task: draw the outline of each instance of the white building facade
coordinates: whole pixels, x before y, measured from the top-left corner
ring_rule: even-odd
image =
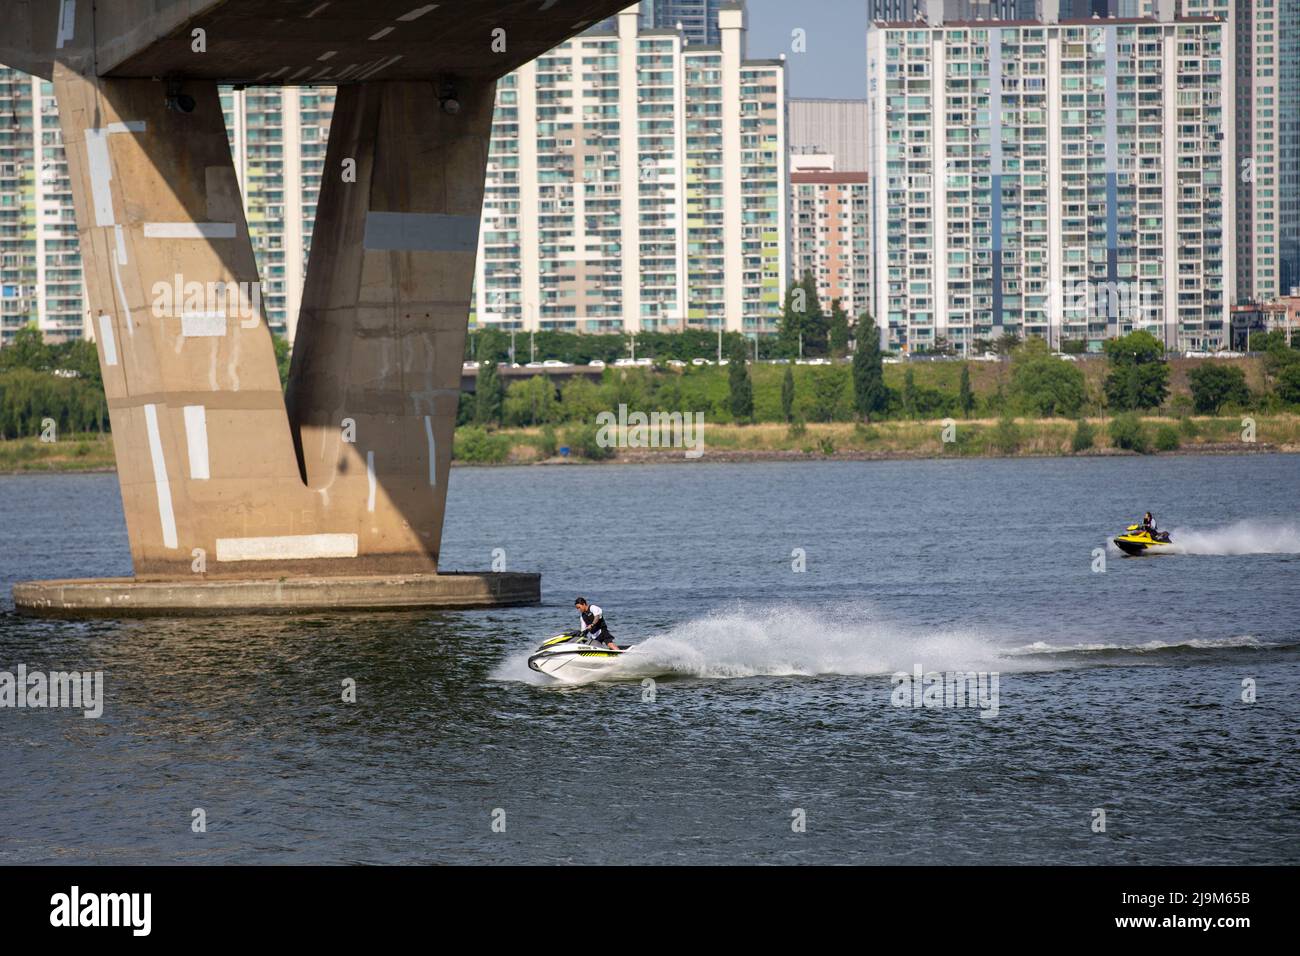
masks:
[[[964,353],[1006,334],[1043,336],[1055,347],[1074,338],[1097,350],[1105,338],[1146,328],[1172,348],[1218,348],[1227,342],[1235,267],[1234,43],[1227,19],[1198,17],[1174,20],[1116,19],[1001,24],[989,22],[876,24],[868,32],[869,133],[874,231],[875,315],[889,346],[904,350],[930,349],[941,341]]]
[[[723,4],[718,8],[720,46],[691,46],[677,29],[641,30],[635,5],[618,15],[613,29],[598,28],[570,40],[499,81],[487,175],[472,321],[508,329],[592,332],[675,331],[690,327],[759,333],[776,331],[787,272],[785,62],[746,60],[744,4]]]

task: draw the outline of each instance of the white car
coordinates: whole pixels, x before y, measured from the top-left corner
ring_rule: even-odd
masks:
[[[653,359],[649,358],[642,358],[634,360],[633,364],[642,367],[648,367],[653,365]]]
[[[807,360],[806,364],[811,365],[828,365],[832,364],[830,360],[825,358],[816,358]]]
[[[729,365],[729,359],[724,358],[718,361],[719,366],[724,366]]]
[[[476,361],[467,361],[463,363],[463,370],[475,370],[480,368],[480,363]]]
[[[627,367],[634,366],[636,363],[631,358],[619,358],[613,363],[617,367]]]
[[[696,358],[692,360],[691,364],[695,366],[699,366],[712,365],[713,363],[711,360],[702,358]]]
[[[538,362],[530,362],[525,365],[526,368],[543,368],[545,363]]]
[[[684,361],[675,359],[670,359],[665,363],[669,366],[677,368],[684,367],[688,364]]]
[[[570,363],[558,360],[546,360],[541,364],[545,367],[567,367]]]
[[[595,359],[588,362],[588,367],[593,368],[602,368],[606,367],[606,363],[603,360]]]

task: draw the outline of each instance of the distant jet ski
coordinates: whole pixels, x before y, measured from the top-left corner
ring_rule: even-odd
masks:
[[[1126,532],[1114,538],[1114,544],[1131,557],[1151,553],[1169,552],[1172,543],[1168,532],[1157,531],[1154,533],[1144,530],[1140,524],[1135,524],[1127,527]]]
[[[588,636],[574,632],[555,636],[543,642],[535,653],[528,658],[528,666],[533,670],[564,682],[579,683],[592,680],[613,669],[623,655],[634,652],[629,648],[612,649]]]

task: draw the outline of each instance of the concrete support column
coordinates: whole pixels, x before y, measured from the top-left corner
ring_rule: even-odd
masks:
[[[367,83],[342,89],[332,132],[293,365],[292,428],[260,304],[258,278],[214,81],[187,81],[181,91],[193,101],[190,111],[167,108],[164,84],[150,80],[88,78],[56,65],[55,82],[78,221],[88,294],[110,411],[136,578],[192,581],[211,576],[262,578],[288,574],[353,575],[436,571],[483,187],[494,82],[480,81],[458,91],[460,113],[443,111],[431,82]],[[345,175],[344,159],[354,161],[355,177]]]
[[[445,111],[431,82],[362,83],[338,89],[289,382],[288,402],[305,481],[328,509],[335,489],[359,474],[368,476],[371,511],[372,539],[386,566],[404,566],[424,560],[435,567],[443,517],[478,239],[495,83],[486,80],[456,90],[459,112]]]

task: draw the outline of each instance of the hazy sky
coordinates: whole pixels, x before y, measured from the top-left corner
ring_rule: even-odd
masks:
[[[833,97],[866,98],[866,51],[867,3],[863,0],[748,0],[748,53],[753,58],[775,57],[783,51],[787,56],[790,95],[798,97]],[[791,52],[792,32],[796,27],[806,31],[806,54]]]

